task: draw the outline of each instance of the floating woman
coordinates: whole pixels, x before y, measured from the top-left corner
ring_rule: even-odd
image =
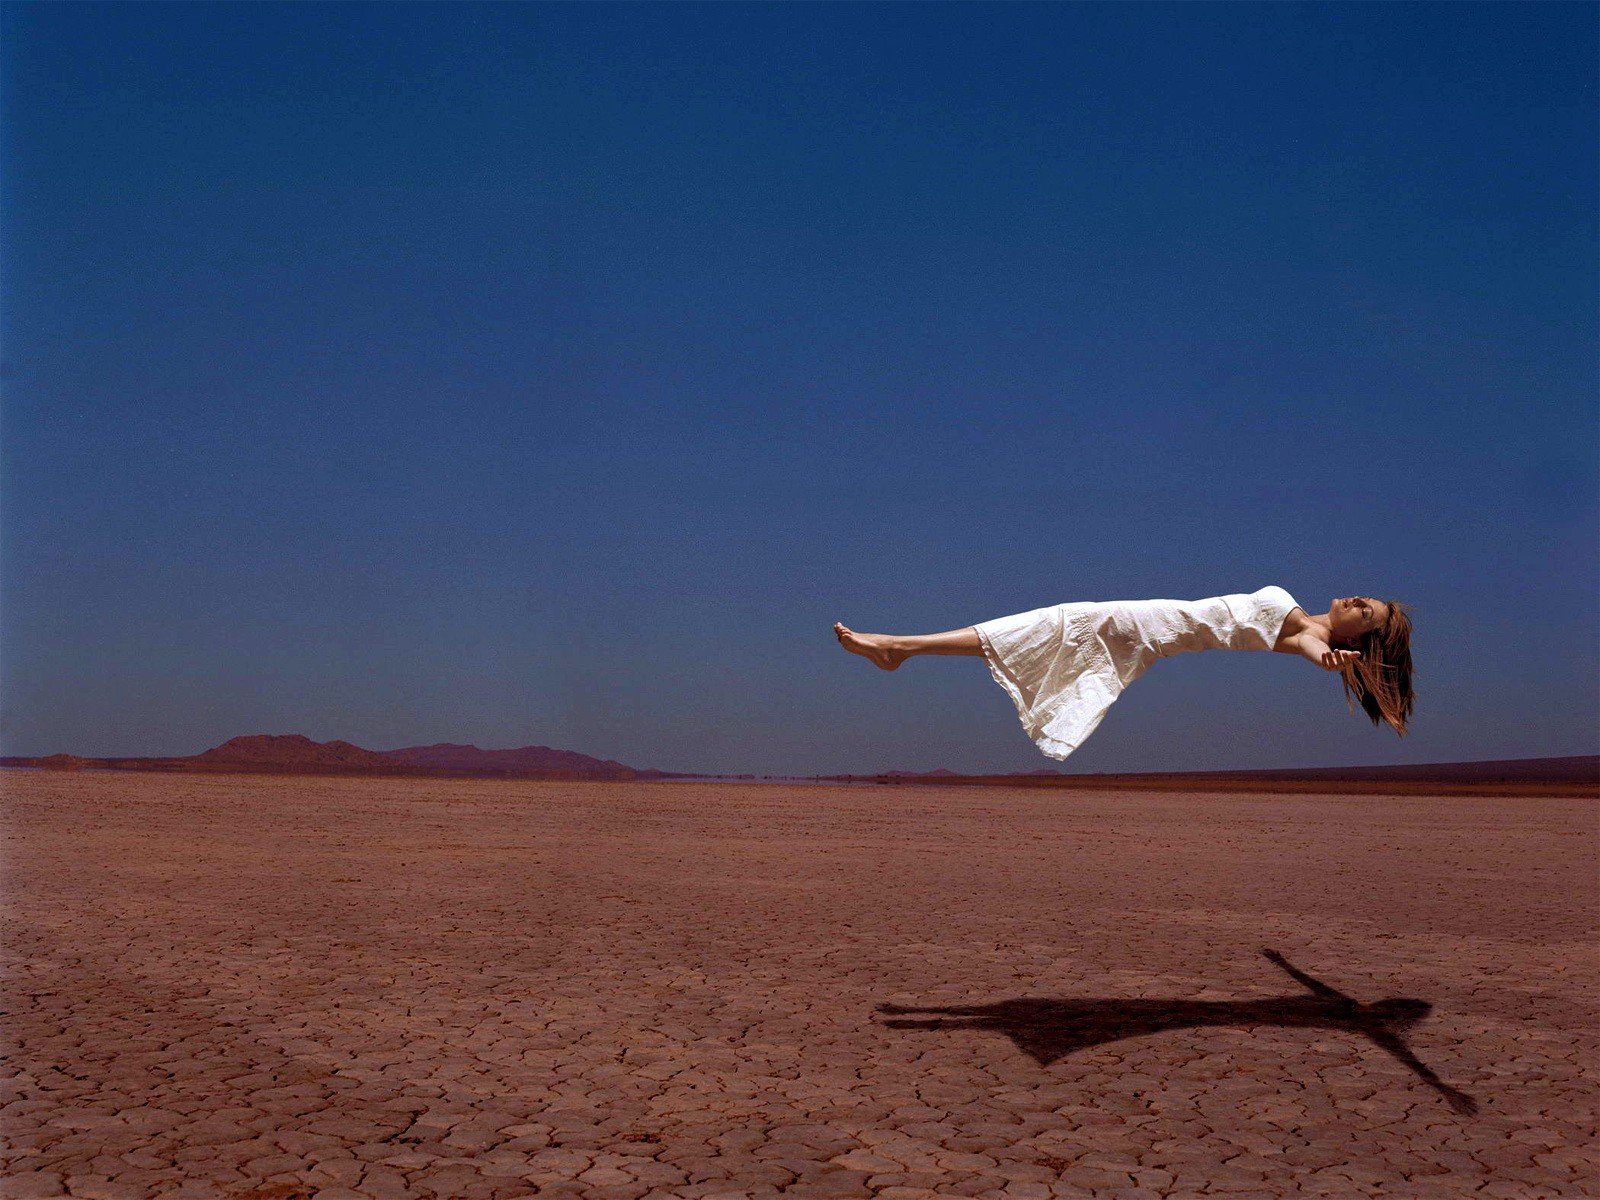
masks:
[[[1326,613],[1309,616],[1282,587],[1270,586],[1248,594],[1232,594],[1194,601],[1166,600],[1062,603],[946,632],[923,635],[860,634],[837,622],[833,628],[842,646],[890,671],[917,654],[984,656],[992,675],[1013,699],[1025,730],[1046,756],[1065,760],[1093,732],[1122,691],[1160,658],[1206,649],[1265,650],[1299,655],[1323,669],[1340,672],[1348,704],[1358,702],[1375,726],[1382,720],[1403,737],[1413,705],[1410,651],[1411,622],[1405,604],[1360,595],[1334,599]]]

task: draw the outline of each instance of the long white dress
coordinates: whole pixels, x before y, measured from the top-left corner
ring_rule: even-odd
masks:
[[[1194,601],[1158,600],[1062,603],[980,623],[975,626],[992,676],[1014,700],[1024,728],[1046,756],[1064,760],[1093,732],[1122,691],[1160,658],[1205,649],[1272,650],[1288,614],[1299,605],[1285,589],[1272,585],[1251,593],[1231,594]]]

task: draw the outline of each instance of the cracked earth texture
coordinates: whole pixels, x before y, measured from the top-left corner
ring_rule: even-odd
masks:
[[[1596,806],[1594,800],[1071,792],[943,787],[457,782],[7,771],[0,1196],[235,1197],[254,1200],[549,1197],[1244,1197],[1549,1198],[1599,1195]]]

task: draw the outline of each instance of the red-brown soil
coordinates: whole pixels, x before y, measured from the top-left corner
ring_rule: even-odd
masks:
[[[110,1197],[821,1197],[1487,1197],[1540,1200],[1594,1195],[1600,1024],[1595,803],[1572,798],[1054,792],[1023,788],[551,783],[3,771],[6,854],[0,1195]]]

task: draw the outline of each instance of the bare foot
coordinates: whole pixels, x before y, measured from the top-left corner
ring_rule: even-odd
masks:
[[[894,639],[887,635],[856,633],[837,621],[833,628],[841,645],[849,651],[867,658],[884,670],[894,670],[910,655],[904,650],[893,646]]]

